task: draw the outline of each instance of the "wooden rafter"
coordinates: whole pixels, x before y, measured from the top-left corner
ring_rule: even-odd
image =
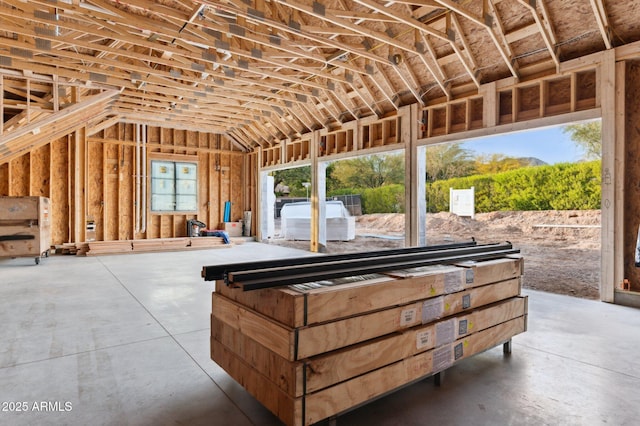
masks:
[[[404,60],[399,64],[393,64],[392,67],[397,74],[401,79],[420,105],[423,106],[425,105],[421,95],[419,91],[419,85],[415,76],[411,71],[411,69],[403,65]],[[404,75],[403,70],[408,74],[408,77]]]
[[[555,45],[555,38],[552,31],[550,31],[549,26],[545,22],[549,18],[545,18],[546,14],[546,9],[543,0],[538,0],[541,4],[543,15],[541,15],[536,7],[536,1],[532,5],[530,2],[523,0],[518,0],[530,10],[535,20],[537,26],[547,49],[556,66],[556,70],[559,70],[560,63]]]
[[[519,77],[518,73],[514,65],[514,60],[513,56],[509,51],[508,46],[503,46],[493,30],[492,25],[488,23],[484,16],[482,17],[478,16],[451,0],[432,0],[435,2],[445,7],[454,12],[453,18],[457,20],[455,14],[458,14],[486,29],[493,43],[503,59],[505,63],[514,77]],[[464,33],[460,30],[460,37],[464,39]]]
[[[451,22],[453,31],[455,31],[456,36],[460,41],[464,49],[462,52],[465,54],[470,67],[474,70],[474,74],[477,72],[478,66],[474,55],[470,48],[463,31],[461,27],[456,14],[451,12],[449,15]]]
[[[371,68],[370,79],[387,100],[391,104],[394,109],[398,110],[398,105],[394,101],[392,95],[396,91],[394,91],[392,86],[389,82],[388,78],[382,69],[377,65],[379,64],[370,65]],[[384,82],[387,87],[383,86],[382,82]],[[381,83],[379,76],[382,80]]]
[[[606,49],[612,49],[612,38],[611,31],[608,18],[604,4],[602,0],[590,0],[591,5],[596,19],[597,24],[604,42]]]
[[[376,73],[380,75],[385,83],[390,88],[392,93],[394,93],[394,95],[391,100],[398,108],[399,104],[399,98],[396,92],[394,85],[389,76],[383,67],[378,64],[374,64],[376,71]]]
[[[469,64],[468,59],[465,59],[465,55],[456,43],[456,32],[451,27],[451,16],[450,12],[447,16],[447,32],[451,35],[452,41],[451,45],[457,58],[458,58],[469,75],[477,87],[480,87],[480,82],[477,76],[477,70],[475,64]],[[470,55],[466,55],[470,58],[474,58]]]
[[[436,54],[430,42],[424,34],[420,32],[419,36],[426,52],[419,55],[424,65],[428,68],[434,79],[448,99],[450,99],[451,96],[448,83],[446,82],[446,78],[444,72],[438,63]],[[433,65],[429,63],[433,61]]]

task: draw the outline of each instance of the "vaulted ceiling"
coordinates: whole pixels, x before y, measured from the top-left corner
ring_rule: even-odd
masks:
[[[100,111],[85,119],[95,126],[116,121],[133,122],[226,134],[246,151],[325,127],[332,128],[354,119],[392,114],[402,105],[416,103],[427,105],[474,93],[481,84],[511,76],[520,81],[555,73],[563,61],[640,40],[640,2],[631,0],[233,0],[206,1],[190,0],[8,0],[0,1],[0,71],[2,92],[0,137],[41,116],[45,117],[98,93],[109,93],[101,98]]]

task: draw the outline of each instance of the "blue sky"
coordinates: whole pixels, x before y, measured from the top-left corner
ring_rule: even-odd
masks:
[[[569,135],[562,132],[562,126],[556,127],[520,132],[469,141],[462,144],[462,148],[470,150],[477,154],[489,154],[498,153],[510,157],[535,157],[549,164],[565,162],[576,162],[582,158],[582,150],[570,139]]]

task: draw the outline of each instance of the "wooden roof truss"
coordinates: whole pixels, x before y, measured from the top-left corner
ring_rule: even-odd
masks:
[[[422,107],[477,92],[482,84],[511,76],[517,81],[559,71],[561,61],[640,39],[633,23],[640,18],[638,8],[627,9],[604,0],[160,0],[153,2],[142,0],[0,0],[0,74],[6,77],[2,87],[0,137],[42,116],[52,113],[68,100],[72,86],[86,93],[105,91],[116,93],[100,120],[129,122],[225,134],[245,150],[273,146],[283,139],[294,139],[314,130],[336,128],[352,120],[371,116],[382,118],[406,104],[419,103]],[[100,121],[92,120],[91,125],[102,128]],[[46,82],[48,90],[40,91],[42,82]]]

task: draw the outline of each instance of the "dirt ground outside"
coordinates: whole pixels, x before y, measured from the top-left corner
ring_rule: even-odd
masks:
[[[599,299],[600,261],[601,256],[600,241],[600,210],[581,211],[531,211],[519,212],[505,211],[476,214],[474,218],[462,217],[446,212],[428,214],[426,220],[427,244],[440,244],[450,242],[468,241],[474,238],[480,244],[509,241],[520,251],[525,260],[523,287],[532,289],[592,299]],[[327,253],[344,253],[404,247],[404,214],[371,214],[356,217],[356,239],[351,241],[328,241]],[[276,236],[268,243],[309,250],[309,241],[287,241]]]

